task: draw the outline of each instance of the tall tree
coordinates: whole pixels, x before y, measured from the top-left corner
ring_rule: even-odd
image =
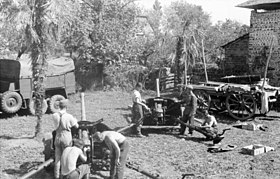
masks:
[[[71,25],[71,23],[77,14],[81,1],[57,0],[24,0],[20,1],[10,0],[4,0],[0,5],[1,12],[4,22],[16,24],[18,29],[25,32],[24,37],[26,43],[21,46],[26,49],[30,49],[30,53],[33,75],[32,73],[33,91],[33,99],[35,103],[35,114],[37,118],[37,124],[35,128],[35,137],[42,133],[42,108],[44,100],[45,90],[45,84],[47,64],[46,60],[50,50],[48,41],[55,40],[59,40],[61,29],[66,25]]]
[[[171,3],[171,5],[165,9],[166,20],[164,26],[165,30],[169,35],[174,37],[177,41],[176,46],[174,46],[173,51],[168,53],[174,53],[174,60],[177,73],[177,78],[183,82],[187,75],[187,71],[189,67],[194,66],[195,62],[201,57],[199,52],[201,51],[201,43],[198,43],[201,41],[202,35],[204,32],[211,24],[209,15],[202,10],[201,6],[192,5],[187,3],[183,1],[176,1]],[[182,77],[182,74],[186,74]]]

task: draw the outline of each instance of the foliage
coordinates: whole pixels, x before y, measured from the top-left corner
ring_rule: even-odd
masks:
[[[239,37],[249,32],[249,27],[246,25],[242,25],[241,23],[228,19],[224,22],[220,21],[216,24],[214,26],[210,26],[205,33],[205,46],[207,58],[209,62],[209,63],[216,62],[220,63],[222,59],[223,50],[221,48],[222,45],[224,45],[229,42],[234,40]]]
[[[0,7],[2,15],[2,22],[6,22],[13,25],[16,25],[18,32],[26,32],[19,37],[24,38],[22,42],[20,52],[18,58],[22,52],[29,49],[30,53],[32,67],[33,93],[33,99],[35,103],[35,114],[37,117],[37,123],[35,133],[35,137],[41,133],[42,111],[42,105],[44,100],[45,90],[45,83],[47,63],[46,59],[49,51],[50,51],[49,41],[55,41],[59,39],[61,26],[63,30],[64,24],[70,24],[72,15],[76,13],[77,7],[77,3],[68,1],[48,0],[30,0],[18,1],[6,0],[2,2]]]
[[[114,64],[107,67],[105,73],[108,74],[105,78],[105,89],[109,89],[113,87],[114,89],[118,89],[127,90],[127,91],[132,90],[138,81],[143,82],[144,82],[148,69],[143,66],[133,65],[129,64],[125,64],[121,65]]]
[[[121,66],[129,66],[137,68],[147,67],[150,71],[155,68],[165,66],[170,67],[174,67],[174,59],[179,60],[178,67],[182,73],[184,61],[188,62],[187,66],[193,66],[197,62],[201,62],[201,41],[204,40],[205,44],[205,54],[207,63],[214,63],[221,60],[222,52],[219,46],[224,44],[247,32],[248,27],[234,21],[229,20],[212,25],[210,21],[209,15],[202,10],[201,6],[192,5],[184,1],[176,1],[171,3],[170,6],[163,8],[159,0],[155,0],[152,10],[141,10],[134,2],[137,0],[76,0],[72,1],[68,0],[48,0],[44,21],[47,25],[45,29],[47,54],[61,55],[65,52],[70,52],[75,61],[77,73],[83,75],[77,79],[84,77],[88,77],[90,81],[92,75],[96,74],[92,65],[103,63],[106,75],[116,79],[120,72],[124,72],[125,68],[117,70],[112,67]],[[1,45],[1,53],[10,53],[17,52],[19,55],[24,52],[31,52],[32,37],[36,33],[31,27],[34,0],[24,0],[20,1],[12,0],[4,0],[0,2],[1,19],[0,33]],[[182,44],[178,48],[179,37],[183,38]],[[121,82],[115,86],[123,86]]]

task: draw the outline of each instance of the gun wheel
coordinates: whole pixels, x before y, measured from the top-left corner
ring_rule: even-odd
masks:
[[[202,111],[204,110],[208,110],[210,107],[211,98],[209,94],[208,94],[203,90],[195,90],[192,92],[196,95],[197,99],[198,109]]]
[[[235,119],[240,120],[245,120],[250,118],[254,116],[256,109],[256,102],[253,96],[254,95],[252,95],[248,93],[231,93],[233,94],[229,94],[226,99],[226,106],[230,116],[231,116]]]

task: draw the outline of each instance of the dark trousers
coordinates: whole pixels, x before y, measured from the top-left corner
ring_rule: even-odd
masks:
[[[133,133],[138,135],[141,134],[141,127],[143,123],[143,111],[142,106],[136,103],[133,104],[132,113],[132,121],[135,125],[134,127],[133,125],[132,131],[133,129]]]
[[[119,144],[120,150],[120,157],[119,162],[120,160],[120,165],[118,166],[116,166],[116,156],[115,151],[112,152],[112,156],[110,166],[111,166],[110,171],[110,179],[123,179],[124,174],[124,170],[126,162],[127,155],[129,150],[129,145],[127,141],[125,140],[120,146]]]
[[[185,123],[189,122],[189,124],[193,126],[194,124],[194,114],[186,113],[184,112],[183,114],[182,121]],[[183,134],[185,133],[186,127],[185,125],[181,125],[180,132],[180,134],[184,135]],[[193,129],[189,128],[189,134],[192,134],[193,133]]]
[[[205,138],[211,139],[211,140],[215,138],[216,137],[218,133],[218,129],[215,127],[203,128],[197,127],[197,128],[196,130],[201,133],[205,136],[207,137]]]

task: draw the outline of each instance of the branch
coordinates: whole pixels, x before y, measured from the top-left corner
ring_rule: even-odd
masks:
[[[121,7],[122,10],[123,8],[131,3],[132,3],[140,0],[132,0],[128,2]]]

